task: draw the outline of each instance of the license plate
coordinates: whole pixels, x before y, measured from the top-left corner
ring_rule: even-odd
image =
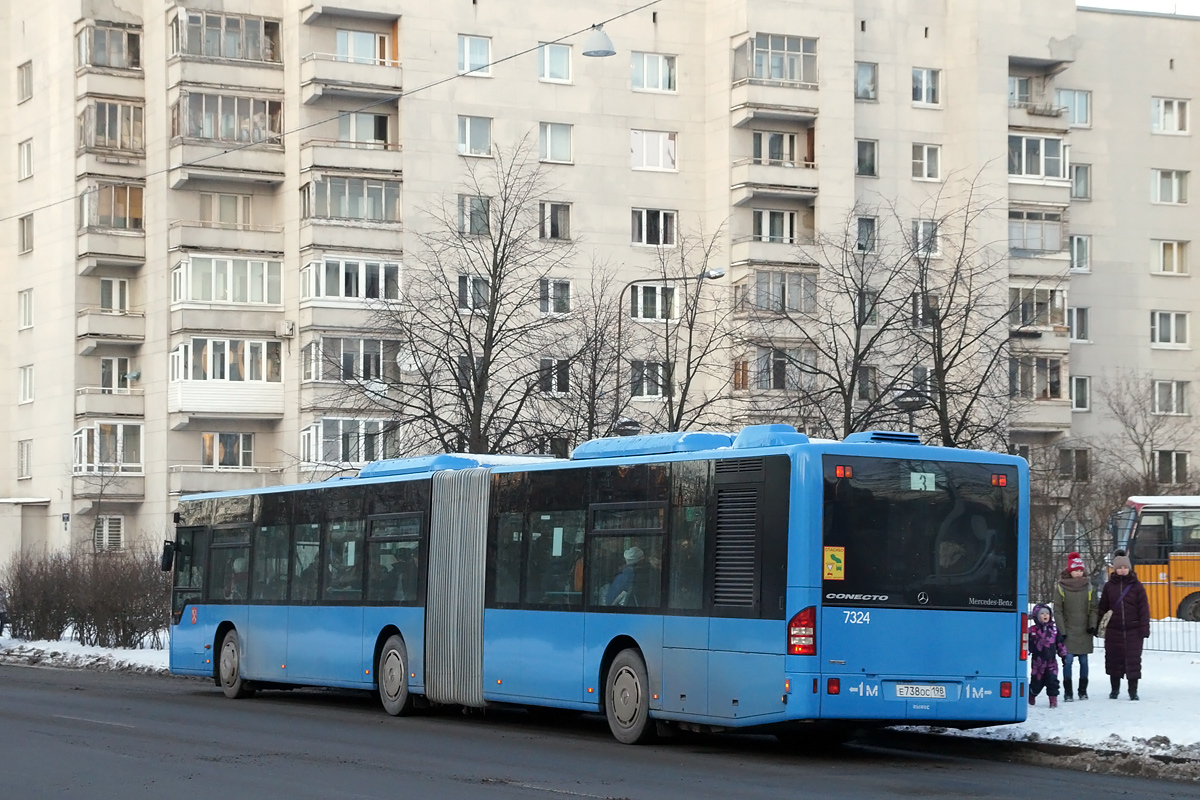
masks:
[[[938,699],[946,699],[946,687],[938,685],[923,685],[897,684],[896,688],[898,697],[905,698]]]

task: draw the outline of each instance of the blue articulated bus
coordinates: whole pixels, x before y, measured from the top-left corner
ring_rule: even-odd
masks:
[[[1025,720],[1029,486],[1025,460],[995,453],[924,446],[911,434],[876,432],[851,435],[841,442],[813,440],[785,425],[759,425],[734,434],[676,433],[594,440],[578,446],[570,459],[446,455],[374,462],[352,479],[182,498],[163,567],[175,569],[170,664],[173,673],[211,677],[232,698],[264,689],[322,685],[370,690],[393,716],[427,704],[544,706],[604,713],[617,740],[638,744],[673,726],[694,730],[752,730],[779,734],[901,723],[969,727]]]

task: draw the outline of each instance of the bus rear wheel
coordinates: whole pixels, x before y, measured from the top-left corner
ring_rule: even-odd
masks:
[[[1200,622],[1200,593],[1190,595],[1181,602],[1178,611],[1178,618],[1182,620],[1193,622]]]
[[[231,629],[225,635],[221,648],[218,664],[218,676],[221,687],[226,697],[233,699],[239,699],[253,696],[254,692],[240,676],[240,647],[238,635],[235,629]]]
[[[381,651],[376,673],[379,697],[384,708],[389,715],[398,716],[409,713],[413,706],[413,699],[408,688],[408,657],[405,643],[399,635],[393,635],[385,643]]]
[[[649,716],[649,697],[647,672],[644,660],[638,650],[626,649],[617,654],[609,668],[606,682],[605,711],[610,729],[616,739],[624,744],[642,744],[650,741],[655,737],[656,728]]]

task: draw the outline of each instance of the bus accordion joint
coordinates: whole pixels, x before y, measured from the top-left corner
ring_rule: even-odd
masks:
[[[1028,614],[1023,612],[1020,616],[1020,661],[1027,661],[1028,657],[1029,643]]]
[[[815,638],[816,612],[815,606],[810,606],[801,610],[788,623],[788,640],[787,655],[811,656],[816,654]]]

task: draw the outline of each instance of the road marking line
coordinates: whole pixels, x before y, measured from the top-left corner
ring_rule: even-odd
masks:
[[[132,725],[105,721],[61,715],[52,715],[56,718],[67,720],[78,721],[96,724],[113,726],[133,729],[136,726]]]

